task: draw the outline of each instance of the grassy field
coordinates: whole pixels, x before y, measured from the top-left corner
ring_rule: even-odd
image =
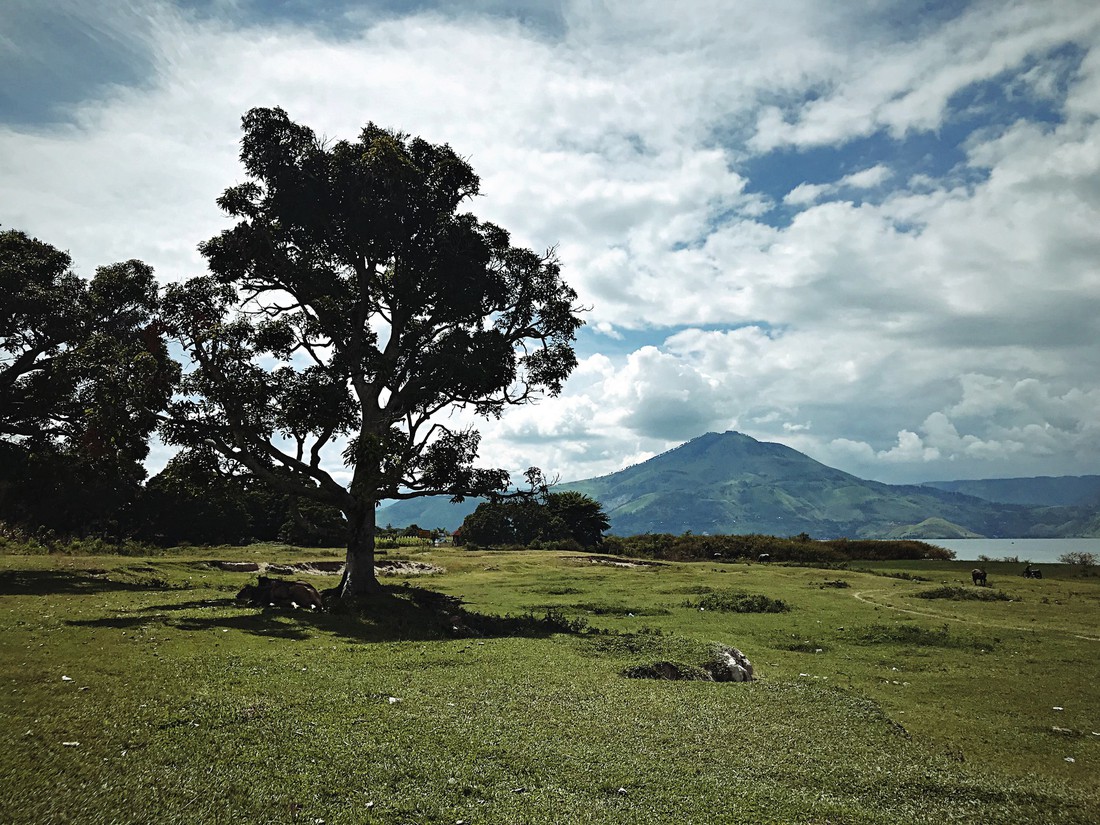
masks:
[[[225,571],[210,561],[301,562],[339,558],[337,552],[256,547],[177,550],[157,557],[0,555],[0,722],[0,823],[651,823],[774,822],[809,823],[1096,823],[1100,817],[1100,577],[1075,577],[1069,567],[1043,566],[1045,579],[1024,580],[1017,565],[987,565],[991,592],[1008,598],[975,601],[967,564],[951,562],[855,563],[843,570],[740,564],[667,564],[625,567],[564,553],[477,553],[448,549],[403,556],[444,569],[436,575],[392,576],[390,601],[364,617],[238,607],[233,594],[257,574]],[[714,641],[739,647],[754,661],[758,681],[747,684],[627,679],[623,670],[657,661],[703,664]],[[762,603],[739,594],[779,600],[790,610],[752,614],[705,608]],[[334,576],[299,574],[323,589]],[[464,610],[432,594],[461,597]]]

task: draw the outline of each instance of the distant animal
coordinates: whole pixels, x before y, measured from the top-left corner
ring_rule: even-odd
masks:
[[[1042,577],[1042,570],[1029,564],[1025,568],[1022,575],[1026,578],[1041,579]]]
[[[323,601],[317,590],[310,584],[300,581],[291,581],[275,578],[260,576],[256,585],[246,585],[237,595],[237,601],[246,601],[257,606],[278,606],[305,607],[323,610]]]
[[[770,554],[766,553],[763,553],[758,556],[758,561],[763,562],[769,562],[771,558]]]
[[[987,586],[987,574],[985,568],[976,568],[972,570],[972,576],[973,584],[977,586]]]

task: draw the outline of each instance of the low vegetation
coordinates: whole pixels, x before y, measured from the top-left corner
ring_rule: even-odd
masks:
[[[685,602],[686,606],[702,610],[741,613],[777,613],[788,612],[791,608],[786,602],[761,594],[750,594],[738,591],[711,592],[696,600]]]
[[[935,589],[921,591],[915,595],[923,599],[943,599],[959,601],[1009,601],[1013,598],[1002,591],[985,588],[973,588],[962,586],[952,586],[946,585]]]
[[[681,535],[663,534],[646,534],[630,536],[607,536],[601,547],[602,552],[630,557],[681,561],[721,559],[739,559],[794,563],[837,563],[856,559],[875,560],[934,559],[947,560],[953,558],[953,552],[937,546],[916,540],[861,540],[839,539],[813,542],[808,535],[787,538],[763,535],[700,535],[686,533]]]

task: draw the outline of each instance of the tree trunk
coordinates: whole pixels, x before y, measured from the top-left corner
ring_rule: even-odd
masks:
[[[375,574],[375,507],[373,502],[366,502],[364,506],[351,513],[347,514],[349,523],[349,536],[345,570],[340,587],[340,596],[344,599],[351,599],[367,597],[381,593],[381,587]]]

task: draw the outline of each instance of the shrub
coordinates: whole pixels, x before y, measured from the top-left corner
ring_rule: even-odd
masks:
[[[672,680],[707,681],[713,681],[712,676],[703,668],[679,662],[669,661],[656,662],[628,667],[621,672],[626,678],[641,679]]]
[[[988,601],[1009,601],[1013,599],[1003,592],[986,588],[976,589],[947,585],[935,589],[918,592],[915,596],[925,599],[969,600]]]
[[[856,630],[853,635],[853,640],[858,643],[867,645],[882,644],[891,644],[955,648],[976,648],[992,650],[994,646],[992,641],[984,640],[980,641],[951,635],[946,624],[938,629],[929,629],[913,624],[881,625],[877,624]]]
[[[772,598],[761,594],[749,594],[737,591],[726,591],[707,594],[698,600],[685,602],[684,606],[705,610],[724,612],[749,613],[771,613],[790,612],[790,606],[781,600]]]

